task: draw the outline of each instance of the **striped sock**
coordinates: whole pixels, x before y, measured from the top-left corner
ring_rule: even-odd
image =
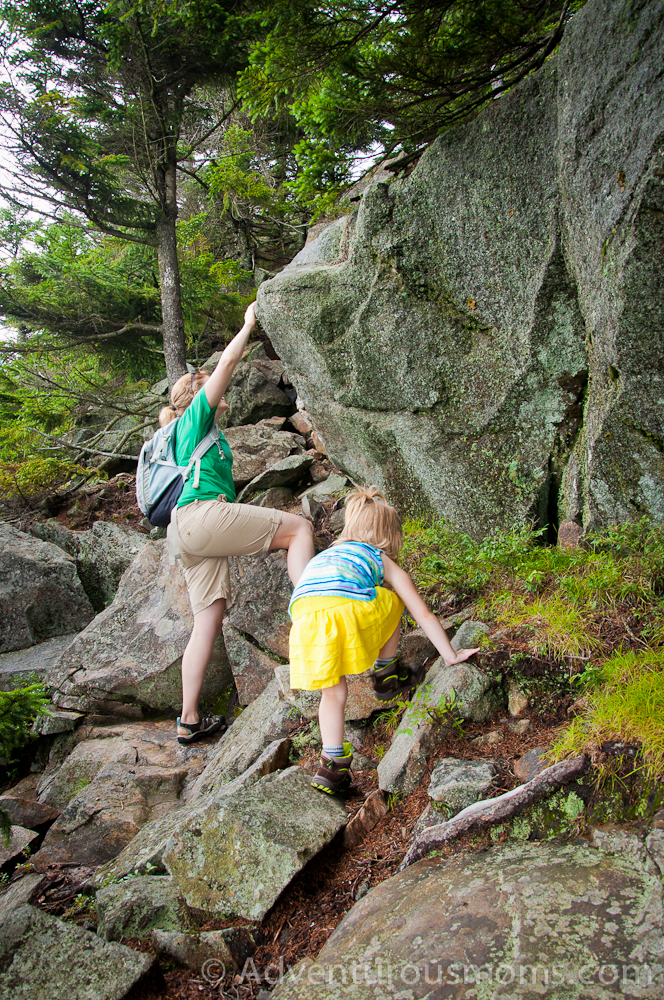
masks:
[[[322,749],[328,756],[343,757],[345,756],[344,747],[343,745],[337,746],[329,746],[323,745]]]
[[[397,659],[396,654],[392,657],[386,658],[377,658],[375,661],[375,667],[379,670],[386,666],[396,663]]]

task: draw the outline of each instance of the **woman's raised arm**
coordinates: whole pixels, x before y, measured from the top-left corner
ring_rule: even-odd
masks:
[[[204,385],[204,389],[208,403],[212,409],[218,406],[225,392],[234,371],[244,352],[249,337],[256,324],[255,309],[255,303],[251,303],[245,312],[244,323],[242,328],[224,350],[214,371]]]

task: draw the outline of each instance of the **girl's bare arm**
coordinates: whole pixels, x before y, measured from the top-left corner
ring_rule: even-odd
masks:
[[[249,336],[254,328],[256,322],[254,302],[246,310],[243,327],[230,343],[226,347],[221,356],[214,371],[205,383],[204,388],[209,406],[213,409],[218,406],[230,381],[233,373],[244,352]]]
[[[427,607],[417,592],[407,573],[399,567],[396,563],[383,553],[384,579],[404,602],[408,611],[429,638],[445,661],[449,665],[463,662],[479,651],[479,647],[472,649],[463,649],[455,652],[444,630],[435,616]]]

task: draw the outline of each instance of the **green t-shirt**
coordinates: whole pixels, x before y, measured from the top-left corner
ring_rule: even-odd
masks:
[[[223,462],[216,444],[207,451],[201,460],[199,488],[193,489],[194,475],[193,469],[185,483],[177,505],[181,507],[191,503],[195,500],[205,500],[216,499],[222,493],[230,503],[235,501],[236,493],[232,476],[232,454],[225,437],[221,433],[220,440],[224,455]],[[187,465],[193,451],[213,426],[216,409],[209,406],[205,392],[203,388],[196,393],[191,403],[179,419],[176,430],[176,460],[179,465]]]

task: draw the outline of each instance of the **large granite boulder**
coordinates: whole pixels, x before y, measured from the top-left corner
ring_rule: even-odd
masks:
[[[358,209],[330,224],[281,272],[258,288],[258,314],[336,464],[356,480],[379,483],[407,511],[435,511],[475,536],[536,517],[543,524],[568,518],[588,526],[649,517],[664,521],[664,345],[661,334],[664,312],[664,92],[660,77],[664,54],[664,9],[658,0],[590,0],[570,21],[557,53],[473,120],[438,137],[409,177],[369,186]]]
[[[55,545],[39,540],[0,521],[0,653],[23,649],[43,640],[71,634],[84,628],[94,616],[94,612],[77,575],[74,560]]]
[[[352,908],[325,944],[315,963],[300,964],[273,993],[274,1000],[371,1000],[379,996],[460,1000],[481,997],[510,998],[516,1000],[547,996],[561,1000],[603,1000],[627,996],[650,1000],[661,997],[664,980],[662,952],[663,916],[663,883],[646,862],[577,844],[527,843],[454,858],[444,866],[437,860],[425,860],[380,884]]]
[[[79,534],[76,561],[78,574],[84,589],[97,613],[101,611],[115,598],[121,578],[142,548],[149,540],[147,536],[110,522],[96,521],[90,531]]]
[[[44,522],[35,522],[29,527],[32,535],[57,546],[74,557],[79,578],[96,613],[103,610],[115,596],[122,576],[142,547],[148,540],[148,536],[111,522],[97,521],[89,531],[77,532],[71,531],[55,519]]]
[[[181,658],[190,636],[193,625],[193,618],[181,564],[170,566],[165,540],[146,543],[123,576],[113,602],[86,627],[48,673],[48,683],[55,689],[54,702],[62,708],[122,715],[137,707],[176,711],[181,708]],[[203,697],[209,697],[231,684],[232,678],[221,637],[216,643],[203,688]]]
[[[95,934],[69,921],[63,921],[28,905],[9,911],[0,922],[0,995],[17,1000],[122,1000],[144,981],[156,963],[154,956],[136,952],[121,944],[104,941]]]

